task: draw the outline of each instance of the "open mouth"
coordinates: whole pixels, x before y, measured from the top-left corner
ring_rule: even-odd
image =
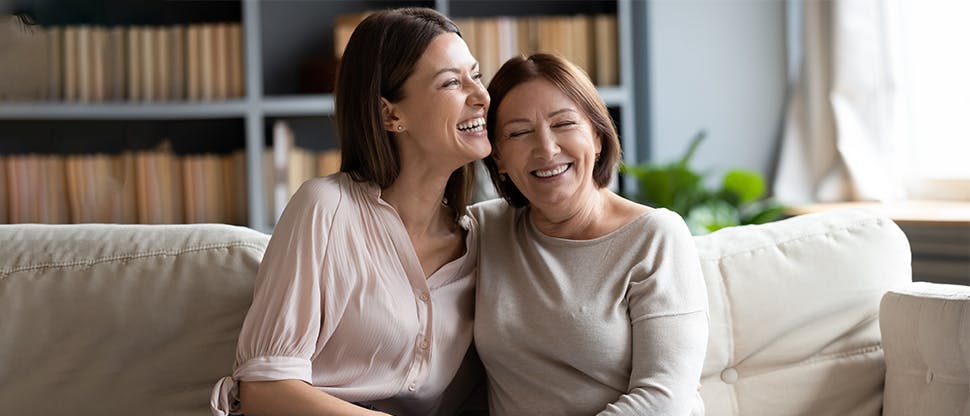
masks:
[[[572,163],[568,163],[566,164],[562,164],[552,168],[548,169],[541,169],[530,172],[533,176],[540,178],[548,178],[560,175],[568,170],[572,165]]]
[[[485,118],[479,117],[458,124],[457,129],[462,132],[480,132],[484,131],[485,127]]]

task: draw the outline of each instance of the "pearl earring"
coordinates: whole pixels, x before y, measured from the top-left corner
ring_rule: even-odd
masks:
[[[405,128],[401,125],[398,125],[397,128],[398,131],[403,131],[404,129]]]

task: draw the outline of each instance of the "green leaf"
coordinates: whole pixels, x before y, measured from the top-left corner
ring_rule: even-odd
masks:
[[[692,139],[687,151],[677,164],[685,168],[701,143],[706,137],[706,130],[700,130]]]
[[[740,225],[740,214],[737,208],[721,200],[713,200],[694,207],[690,212],[685,219],[691,231],[694,235],[701,235],[716,231],[722,228],[733,226]]]
[[[765,191],[765,184],[760,174],[752,171],[739,169],[735,169],[728,172],[723,179],[723,189],[736,195],[739,201],[738,205],[751,203],[762,197]]]
[[[772,201],[760,201],[760,202],[750,205],[746,211],[742,216],[742,224],[762,224],[778,220],[784,218],[787,207]]]

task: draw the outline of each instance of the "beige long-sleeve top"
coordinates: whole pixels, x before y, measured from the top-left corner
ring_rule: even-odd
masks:
[[[254,298],[239,336],[235,372],[215,385],[211,404],[214,415],[235,411],[236,382],[298,379],[343,400],[367,404],[396,415],[417,415],[452,414],[469,386],[459,369],[471,343],[477,252],[477,239],[469,217],[462,218],[461,225],[468,230],[465,254],[426,277],[406,231],[395,209],[380,198],[380,189],[375,185],[355,182],[344,173],[305,182],[289,202],[271,238],[257,274]]]
[[[682,415],[703,414],[703,403],[697,391],[708,337],[707,294],[693,240],[680,216],[665,209],[653,210],[605,236],[590,240],[568,240],[543,235],[530,220],[529,208],[514,209],[500,199],[475,205],[470,210],[479,224],[480,244],[479,280],[476,298],[475,345],[487,371],[490,414],[494,416],[517,415]]]

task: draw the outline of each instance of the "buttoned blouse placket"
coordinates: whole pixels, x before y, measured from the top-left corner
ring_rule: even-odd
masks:
[[[421,387],[419,381],[426,375],[431,356],[433,336],[433,300],[427,280],[434,277],[440,270],[426,278],[416,253],[408,237],[408,233],[395,209],[380,198],[380,203],[388,209],[389,223],[400,227],[400,232],[389,234],[400,256],[404,270],[411,286],[418,316],[419,327],[423,329],[416,336],[414,346],[415,352],[402,389],[412,393],[417,391]]]

